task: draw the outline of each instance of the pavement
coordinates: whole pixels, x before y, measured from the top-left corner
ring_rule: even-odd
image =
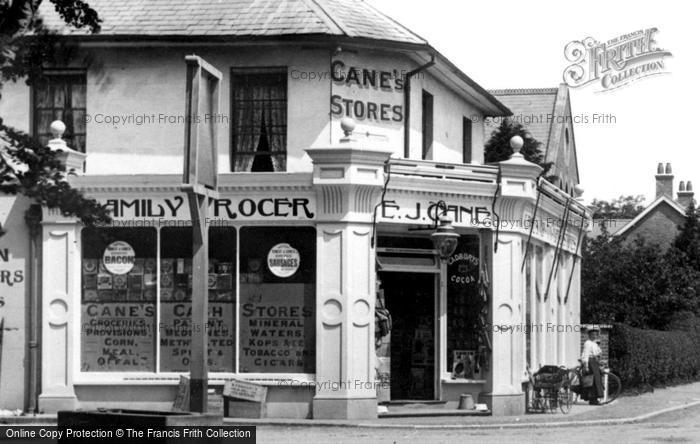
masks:
[[[700,406],[700,382],[661,389],[638,395],[625,394],[611,404],[600,406],[591,406],[582,402],[576,403],[568,414],[563,414],[558,410],[554,413],[537,413],[505,417],[483,416],[471,416],[459,417],[451,416],[386,418],[363,420],[309,420],[287,419],[246,419],[224,418],[224,424],[265,426],[270,427],[310,427],[395,428],[434,429],[477,429],[532,428],[540,426],[555,427],[628,424],[648,421],[658,416]],[[47,425],[56,424],[56,415],[45,415],[0,416],[0,424],[38,424]]]

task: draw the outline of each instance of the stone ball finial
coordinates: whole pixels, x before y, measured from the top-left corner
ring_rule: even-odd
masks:
[[[672,174],[672,170],[671,163],[666,163],[665,170],[665,174]]]
[[[356,123],[352,118],[348,117],[343,117],[340,122],[341,128],[343,130],[345,137],[349,137],[352,133],[356,127]]]
[[[658,163],[657,170],[657,174],[664,174],[664,168],[663,163]]]
[[[524,141],[522,137],[518,135],[514,135],[510,140],[510,145],[512,149],[514,154],[519,154],[524,144]]]
[[[684,181],[680,181],[679,186],[679,190],[680,192],[684,192],[686,190],[686,186]]]
[[[60,120],[54,120],[50,125],[50,132],[52,135],[54,139],[61,139],[66,130],[66,125]]]
[[[575,197],[579,197],[583,195],[584,191],[584,188],[579,184],[578,184],[574,186],[574,195]]]
[[[686,185],[686,191],[693,191],[692,181],[688,181]]]

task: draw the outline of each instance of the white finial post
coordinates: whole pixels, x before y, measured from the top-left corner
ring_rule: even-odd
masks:
[[[524,145],[524,141],[522,137],[518,135],[514,135],[510,140],[510,145],[513,151],[513,153],[512,157],[524,157],[520,153],[521,150]]]
[[[66,141],[62,138],[66,130],[66,126],[61,120],[55,120],[50,125],[49,129],[53,138],[48,142],[48,146],[51,151],[58,152],[57,157],[65,166],[67,171],[72,171],[76,174],[83,174],[83,167],[87,154],[79,152],[68,147]]]
[[[62,138],[66,130],[66,125],[60,120],[54,120],[50,125],[49,129],[53,138],[48,143],[49,148],[53,151],[61,150],[65,151],[68,147],[66,143]]]
[[[340,143],[348,142],[353,140],[352,134],[356,126],[355,122],[352,118],[348,117],[343,117],[340,122],[341,128],[343,131],[344,137],[340,139]]]

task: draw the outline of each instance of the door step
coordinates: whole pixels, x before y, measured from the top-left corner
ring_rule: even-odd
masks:
[[[482,411],[472,410],[440,409],[415,409],[407,410],[403,409],[397,410],[392,410],[390,407],[388,412],[378,413],[378,418],[392,418],[415,417],[443,417],[448,416],[452,417],[473,416],[491,416],[491,410]]]
[[[457,416],[490,416],[492,411],[462,410],[454,409],[454,403],[449,409],[446,401],[432,400],[394,400],[380,403],[381,410],[377,413],[379,418],[418,417]]]

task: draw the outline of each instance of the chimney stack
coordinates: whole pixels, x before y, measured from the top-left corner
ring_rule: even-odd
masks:
[[[694,193],[691,180],[686,183],[682,181],[680,183],[677,200],[678,204],[685,208],[689,206],[691,202],[694,202]]]
[[[673,181],[674,177],[672,173],[671,164],[667,162],[664,168],[663,163],[659,163],[657,168],[656,183],[656,197],[657,199],[662,196],[668,197],[669,199],[673,199]]]

